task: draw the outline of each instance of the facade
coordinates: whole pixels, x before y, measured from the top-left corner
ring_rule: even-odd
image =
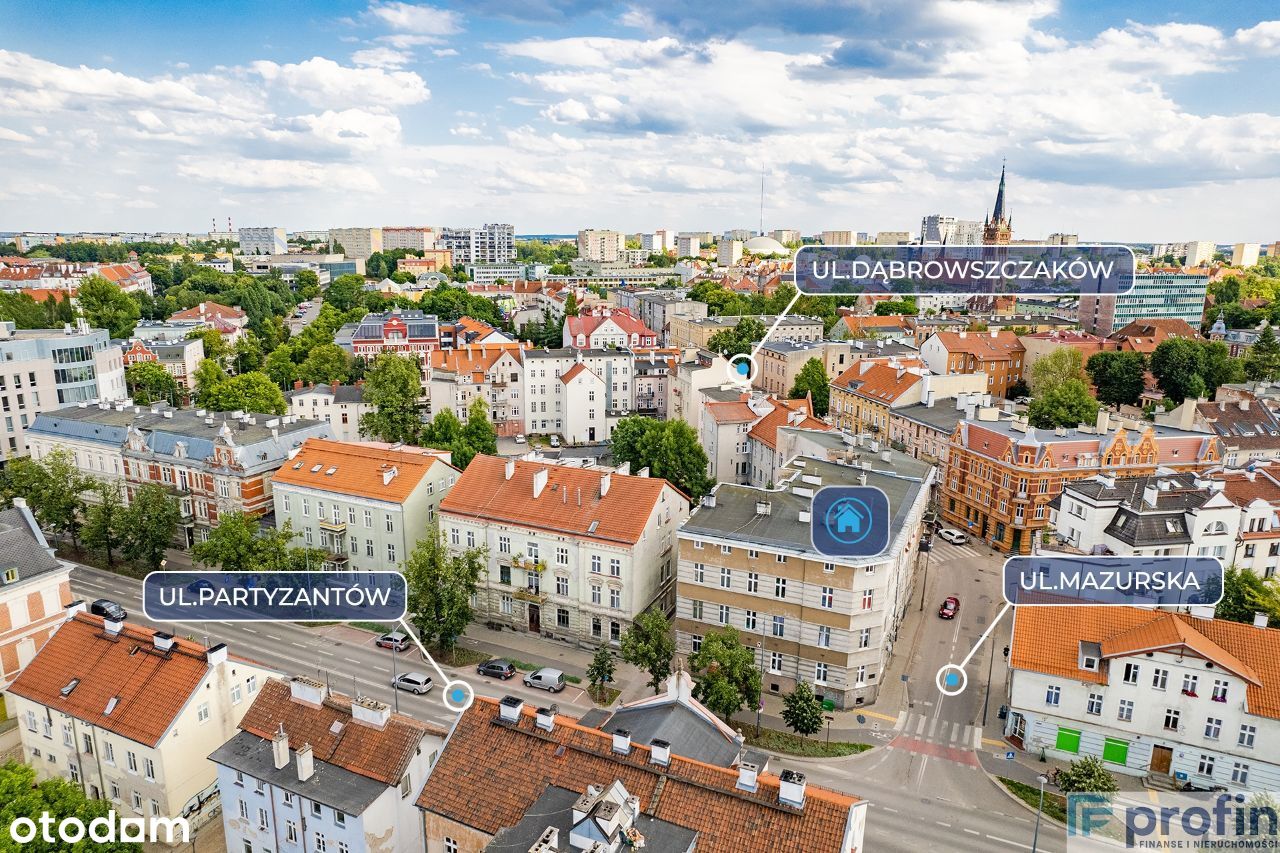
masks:
[[[907,245],[911,243],[911,233],[908,231],[882,231],[876,233],[875,244],[883,246],[888,245]]]
[[[71,598],[69,582],[70,565],[59,560],[47,542],[32,512],[22,498],[15,498],[11,508],[0,511],[0,650],[0,691],[4,690],[32,659],[65,618],[63,603]]]
[[[940,401],[920,402],[889,409],[889,424],[888,439],[890,446],[913,457],[942,466],[946,466],[949,443],[956,427],[968,414],[968,396],[960,393],[954,401]],[[986,406],[990,403],[990,398],[983,395],[973,404]]]
[[[121,400],[127,396],[123,358],[118,347],[114,346],[107,331],[90,329],[82,319],[73,330],[15,330],[13,321],[0,321],[0,397],[3,432],[0,436],[2,458],[11,458],[28,453],[28,430],[40,413],[83,402]]]
[[[73,602],[64,621],[9,688],[7,695],[21,735],[23,759],[36,770],[38,781],[58,777],[80,789],[90,799],[106,799],[119,814],[132,817],[187,818],[196,827],[209,817],[198,809],[216,779],[216,769],[205,758],[236,732],[236,727],[272,670],[229,653],[225,643],[206,648],[203,644],[130,623],[108,621],[84,613],[84,602]]]
[[[1216,244],[1212,241],[1191,241],[1186,244],[1186,258],[1183,266],[1190,268],[1198,267],[1212,263],[1216,251]]]
[[[820,235],[820,240],[823,245],[832,246],[841,246],[856,245],[856,235],[854,231],[848,230],[823,230]]]
[[[447,249],[436,248],[422,250],[422,257],[406,257],[397,261],[397,271],[403,270],[419,276],[429,273],[439,272],[443,266],[452,266],[453,259],[452,253]]]
[[[920,357],[932,372],[938,374],[985,374],[987,378],[986,392],[995,397],[1006,397],[1010,386],[1023,377],[1025,348],[1014,333],[1006,331],[972,332],[935,332],[920,347]]]
[[[204,357],[204,340],[198,337],[171,341],[134,339],[121,347],[125,366],[141,362],[155,362],[162,366],[177,382],[178,387],[190,391],[194,390],[194,373]],[[174,404],[178,401],[169,401]]]
[[[874,703],[911,593],[919,530],[928,497],[933,467],[892,452],[887,461],[874,454],[853,453],[866,467],[801,457],[789,462],[776,490],[721,483],[680,529],[675,629],[678,652],[688,655],[697,651],[706,632],[732,626],[742,632],[745,643],[756,645],[765,691],[785,695],[801,680],[813,685],[815,692],[844,709]],[[880,487],[889,498],[893,532],[887,551],[875,558],[833,558],[813,550],[810,517],[813,493],[822,486],[859,484]]]
[[[646,356],[636,358],[633,366],[634,372],[635,413],[644,415],[666,421],[670,387],[678,362],[674,359],[669,359],[656,356]]]
[[[578,316],[565,318],[563,329],[563,346],[581,349],[604,349],[612,347],[654,347],[658,345],[658,334],[647,327],[627,309],[619,308],[599,307],[592,310],[583,312]]]
[[[1255,266],[1258,262],[1260,251],[1260,245],[1253,243],[1237,243],[1233,245],[1231,259],[1231,266],[1245,268]]]
[[[723,356],[700,349],[692,357],[677,364],[676,369],[668,388],[667,410],[670,417],[679,418],[692,425],[698,424],[707,393],[727,385],[729,364]],[[741,386],[733,385],[730,392],[735,395],[741,392]]]
[[[616,644],[634,617],[652,605],[668,610],[673,605],[675,533],[690,511],[688,499],[664,479],[478,455],[472,460],[440,507],[440,527],[451,549],[488,547],[487,567],[478,584],[477,620],[504,623],[512,628],[583,645]]]
[[[1136,273],[1133,287],[1125,294],[1085,295],[1080,297],[1079,324],[1084,331],[1100,335],[1107,335],[1135,321],[1157,318],[1181,320],[1198,329],[1202,322],[1209,279],[1208,275],[1186,275],[1170,272],[1150,274]]]
[[[908,345],[915,344],[915,332],[916,318],[900,315],[875,315],[867,316],[847,314],[840,317],[831,330],[830,337],[834,340],[869,339],[882,340]]]
[[[661,343],[669,341],[671,319],[677,317],[696,319],[706,318],[708,308],[706,303],[688,299],[686,289],[662,289],[634,291],[620,290],[615,295],[618,307],[627,309],[647,327],[657,333]]]
[[[759,367],[752,383],[766,393],[782,396],[789,395],[801,370],[808,361],[815,358],[821,362],[828,377],[839,376],[856,358],[856,348],[852,342],[820,341],[807,341],[803,342],[769,339],[760,348],[756,355]]]
[[[295,455],[271,477],[274,517],[279,530],[289,521],[301,545],[326,551],[326,568],[355,571],[394,569],[404,562],[422,537],[428,534],[435,523],[438,507],[458,476],[458,470],[438,456],[423,452],[313,438],[306,441]]]
[[[1264,578],[1273,577],[1280,569],[1280,470],[1271,465],[1252,465],[1249,469],[1214,473],[1213,480],[1222,482],[1222,493],[1240,509],[1241,516],[1236,538],[1234,555],[1229,562]]]
[[[1169,338],[1200,339],[1197,329],[1184,320],[1169,318],[1148,318],[1133,321],[1111,333],[1108,339],[1117,343],[1121,351],[1131,351],[1140,352],[1148,356],[1153,353],[1160,343]]]
[[[448,228],[442,229],[437,239],[437,246],[450,250],[455,266],[470,264],[505,264],[513,262],[516,256],[514,242],[514,226],[509,224],[487,224],[482,227]]]
[[[667,342],[668,346],[691,347],[706,349],[711,338],[718,332],[734,328],[743,317],[737,316],[696,317],[671,317],[670,330]],[[797,315],[785,315],[769,339],[785,339],[799,341],[820,341],[824,335],[824,325],[822,319],[804,317]],[[754,317],[768,330],[778,318],[772,315],[761,315]]]
[[[618,261],[625,247],[625,236],[621,232],[608,230],[585,229],[579,231],[577,237],[577,245],[579,257],[586,260],[612,263]]]
[[[296,417],[329,423],[336,441],[352,442],[361,440],[360,418],[375,409],[372,405],[364,402],[362,385],[331,385],[323,383],[306,387],[298,380],[291,391],[286,394],[289,405],[289,414]]]
[[[447,731],[440,727],[392,711],[387,704],[364,696],[349,697],[330,691],[325,684],[306,677],[267,680],[239,724],[239,731],[208,757],[216,765],[227,851],[325,851],[335,853],[378,850],[384,853],[420,853],[423,849],[422,825],[411,795],[420,790],[440,752]]]
[[[940,513],[946,522],[1006,552],[1031,553],[1034,538],[1049,525],[1049,505],[1067,483],[1107,472],[1119,477],[1152,475],[1161,467],[1173,470],[1199,472],[1221,463],[1220,449],[1216,437],[1126,419],[1114,424],[1105,410],[1099,413],[1096,423],[1075,428],[1041,429],[1028,426],[1024,417],[1005,418],[992,409],[982,409],[975,420],[960,421],[952,435],[939,493]]]
[[[524,352],[523,388],[525,397],[524,432],[530,434],[561,434],[572,443],[605,441],[610,427],[609,416],[634,411],[634,354],[626,350],[611,349],[606,350],[563,348],[558,350],[534,349]]]
[[[1266,406],[1258,402],[1243,399],[1233,402],[1223,400],[1212,402],[1187,399],[1175,409],[1156,415],[1156,422],[1193,432],[1211,434],[1219,438],[1225,466],[1232,468],[1244,467],[1256,462],[1280,459],[1280,418]]]
[[[1113,773],[1188,781],[1205,791],[1219,785],[1235,791],[1271,791],[1280,783],[1280,763],[1270,746],[1280,734],[1280,711],[1272,688],[1280,646],[1280,630],[1214,619],[1210,613],[1197,616],[1130,607],[1040,607],[1016,608],[1010,654],[1005,735],[1016,746],[1068,761],[1088,754],[1102,759]]]
[[[931,374],[912,359],[867,359],[856,362],[831,382],[828,416],[839,429],[856,434],[868,434],[887,442],[895,410],[918,404],[930,405],[941,400],[957,399],[956,405],[963,410],[968,405],[976,405],[986,394],[987,383],[982,374]]]
[[[699,426],[699,439],[707,454],[709,462],[708,474],[717,481],[745,484],[771,489],[780,468],[786,462],[779,450],[778,432],[781,427],[791,427],[814,431],[828,431],[832,427],[813,416],[809,399],[785,399],[754,393],[743,392],[722,400],[708,400],[705,404]]]
[[[698,257],[701,253],[702,242],[699,236],[695,235],[682,235],[677,236],[676,240],[675,249],[677,257]]]
[[[524,355],[519,343],[504,344],[465,344],[454,349],[437,351],[430,354],[427,370],[428,394],[432,414],[449,407],[463,423],[467,418],[469,409],[475,399],[483,399],[489,407],[489,416],[499,436],[513,436],[525,432]]]
[[[741,240],[731,239],[720,240],[716,245],[717,253],[717,266],[730,267],[736,265],[742,259],[743,244]]]
[[[407,226],[399,227],[385,226],[381,229],[383,251],[402,249],[413,251],[424,251],[436,248],[436,236],[434,228],[426,226]]]
[[[415,356],[420,360],[426,360],[430,353],[441,348],[441,330],[437,315],[429,315],[420,310],[403,310],[396,308],[386,312],[366,314],[359,324],[348,324],[341,327],[335,335],[335,342],[353,355],[371,360],[381,353],[386,352]]]
[[[285,229],[278,227],[241,227],[238,231],[239,252],[243,255],[265,255],[286,254],[288,250],[288,244]]]
[[[340,244],[346,257],[363,261],[368,259],[372,254],[383,251],[383,236],[381,228],[362,228],[353,227],[329,229],[329,242]]]
[[[1062,348],[1069,347],[1080,352],[1083,363],[1087,364],[1090,357],[1098,352],[1119,350],[1119,343],[1100,336],[1074,330],[1056,331],[1026,334],[1018,338],[1025,351],[1023,374],[1029,376],[1031,367],[1040,359]]]

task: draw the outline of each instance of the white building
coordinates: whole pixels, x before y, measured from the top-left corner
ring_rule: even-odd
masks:
[[[856,245],[856,235],[854,231],[850,230],[825,230],[821,232],[820,239],[822,244],[829,246]]]
[[[305,388],[299,379],[295,384],[294,389],[286,394],[289,407],[289,414],[298,417],[325,421],[330,424],[336,441],[353,442],[361,440],[360,421],[362,416],[374,410],[372,405],[364,401],[362,385],[331,385],[322,383]]]
[[[1231,266],[1236,267],[1252,267],[1258,263],[1260,251],[1260,245],[1255,243],[1235,243],[1233,247],[1231,258]]]
[[[1216,251],[1216,244],[1212,241],[1189,241],[1187,245],[1185,267],[1198,267],[1212,262]]]
[[[586,260],[610,263],[618,261],[625,247],[625,236],[621,232],[609,230],[583,229],[579,231],[577,237],[577,244],[579,257]]]
[[[0,510],[0,587],[0,690],[4,689],[30,661],[65,618],[63,603],[71,598],[69,575],[72,565],[57,558],[24,499],[15,496],[12,508]]]
[[[676,241],[676,255],[679,257],[696,257],[700,255],[702,243],[699,237],[694,235],[679,235]]]
[[[793,229],[774,229],[771,233],[772,238],[785,246],[802,242],[802,237],[800,231]]]
[[[285,229],[278,227],[241,227],[238,232],[238,239],[241,255],[266,255],[285,254],[288,249],[287,238]]]
[[[722,240],[717,243],[717,265],[725,267],[729,267],[738,263],[742,256],[742,250],[743,244],[741,240]]]
[[[602,350],[564,348],[555,350],[528,350],[523,355],[523,385],[525,396],[524,432],[531,434],[560,434],[571,443],[605,441],[611,427],[610,417],[634,410],[634,354],[626,350]]]
[[[650,254],[657,253],[663,253],[676,248],[675,232],[669,229],[659,229],[651,233],[644,233],[640,234],[641,248]]]
[[[374,253],[383,251],[383,236],[381,228],[370,228],[351,227],[329,229],[329,242],[340,245],[346,257],[351,259],[366,260]]]
[[[470,263],[483,264],[505,264],[513,262],[516,257],[514,242],[514,226],[510,224],[487,224],[482,227],[443,228],[437,238],[437,246],[451,251],[454,267],[463,266]]]
[[[414,251],[424,251],[436,248],[436,234],[434,228],[425,226],[384,226],[382,229],[383,249],[387,251],[399,249],[404,249]]]
[[[378,850],[384,853],[420,853],[424,848],[422,825],[414,800],[439,755],[447,732],[443,727],[392,711],[387,704],[364,696],[349,697],[330,691],[325,684],[304,676],[286,681],[274,678],[266,681],[239,725],[239,731],[208,757],[217,770],[227,851],[253,853],[308,851],[338,853]]]
[[[1280,674],[1280,630],[1186,614],[1127,607],[1035,607],[1016,608],[1008,678],[1006,736],[1018,748],[1068,761],[1087,755],[1100,757],[1113,773],[1183,779],[1205,790],[1216,785],[1244,791],[1274,791],[1280,784],[1280,759],[1273,745],[1280,739],[1280,712],[1274,685]]]
[[[589,645],[616,643],[634,617],[657,601],[668,605],[673,590],[675,533],[690,512],[687,498],[663,479],[481,455],[474,458],[440,507],[441,527],[451,548],[488,547],[488,567],[478,586],[477,620],[505,622],[515,629]]]

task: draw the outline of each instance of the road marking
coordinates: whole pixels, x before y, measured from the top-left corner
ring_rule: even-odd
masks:
[[[383,667],[377,666],[372,667],[381,672],[390,673],[390,669]]]
[[[951,828],[952,825],[948,823],[940,821],[935,821],[935,824],[947,828]]]
[[[897,718],[892,716],[868,710],[861,711],[866,716],[876,718],[890,722],[898,722],[902,717],[901,713]]]
[[[267,634],[265,634],[266,637],[271,640],[279,642],[282,640],[278,637],[273,635]]]
[[[1030,845],[1029,845],[987,834],[985,837],[992,840],[1013,846],[1028,850],[1032,849]]]
[[[960,727],[960,723],[953,723],[952,728],[950,740],[953,742],[959,742]]]
[[[308,648],[303,644],[295,642],[291,642],[291,646],[292,645],[298,648],[304,648],[302,649]]]
[[[983,737],[981,741],[982,744],[990,745],[995,746],[1005,746],[1006,744],[1004,740],[994,739]]]
[[[966,725],[963,730],[961,742],[969,742],[971,738],[971,735],[973,727],[970,725]]]
[[[927,721],[927,717],[923,715],[920,715],[916,726],[916,735],[922,735],[924,730],[925,725]]]
[[[962,828],[963,832],[976,836],[982,835],[979,831],[966,828]]]
[[[885,806],[881,806],[881,809],[886,812],[893,813],[898,813],[899,810],[889,807]]]
[[[319,654],[331,657],[335,656],[335,654],[331,652],[323,650],[317,649],[317,651]]]
[[[939,720],[938,716],[935,715],[931,721],[928,730],[928,737],[932,739],[935,735],[937,730]]]
[[[255,634],[260,633],[256,630],[246,626],[242,629],[247,632]]]
[[[345,656],[344,660],[348,662],[356,664],[360,664],[361,662],[355,659],[350,658]]]

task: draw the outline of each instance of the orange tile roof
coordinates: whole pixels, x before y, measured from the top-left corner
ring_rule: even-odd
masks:
[[[583,314],[579,316],[565,318],[569,334],[576,338],[579,334],[589,338],[605,321],[612,321],[627,335],[635,334],[643,338],[656,338],[656,333],[649,329],[627,309],[615,308],[595,313]]]
[[[166,654],[154,651],[154,630],[126,622],[117,638],[110,638],[102,632],[103,618],[81,613],[61,625],[7,691],[148,746],[156,746],[175,721],[210,670],[202,644],[175,638],[173,648]],[[75,679],[80,680],[65,697],[61,692]],[[106,710],[112,697],[117,700],[109,715]]]
[[[588,370],[584,363],[578,362],[573,365],[561,375],[561,381],[566,385],[583,372]]]
[[[777,433],[779,428],[790,426],[805,429],[827,431],[833,429],[830,425],[812,416],[811,400],[807,397],[803,399],[785,400],[770,398],[775,408],[758,421],[751,429],[748,434],[771,449],[777,449]],[[800,413],[805,416],[793,424],[790,420],[793,413]]]
[[[895,329],[905,331],[914,327],[913,318],[902,315],[844,315],[840,319],[847,329],[854,334],[859,334],[864,331],[873,330]]]
[[[245,319],[247,315],[239,308],[232,306],[228,306],[212,301],[206,301],[195,307],[171,314],[170,320],[199,320],[210,316],[223,320],[234,319],[238,320]]]
[[[457,373],[486,372],[505,354],[510,353],[518,364],[522,361],[522,343],[517,342],[508,344],[469,344],[450,350],[435,350],[430,353],[430,363],[432,368]]]
[[[56,297],[60,301],[77,296],[78,292],[78,288],[70,288],[66,289],[56,288],[22,288],[21,293],[30,297],[37,303],[42,303],[47,301]]]
[[[1229,472],[1215,478],[1224,481],[1224,495],[1238,506],[1245,506],[1255,500],[1261,500],[1275,504],[1280,504],[1280,479],[1276,479],[1280,471],[1275,474],[1264,468],[1259,468],[1253,472]]]
[[[360,442],[344,442],[308,437],[292,461],[280,467],[271,477],[273,484],[288,484],[341,494],[354,495],[399,503],[407,499],[435,464],[448,465],[445,461],[418,453],[372,447]],[[384,485],[384,475],[393,466],[397,474]]]
[[[1280,629],[1270,629],[1218,619],[1199,619],[1183,614],[1128,607],[1070,607],[1038,606],[1017,609],[1010,658],[1010,667],[1083,681],[1107,683],[1109,666],[1092,673],[1078,667],[1079,642],[1099,642],[1106,658],[1158,649],[1175,650],[1209,660],[1249,682],[1247,697],[1248,713],[1280,720]]]
[[[1184,320],[1172,318],[1148,318],[1133,321],[1110,335],[1109,339],[1119,342],[1135,351],[1151,354],[1160,343],[1169,338],[1183,338],[1194,339],[1199,338],[1198,331]]]
[[[319,706],[292,699],[289,683],[282,679],[272,678],[265,682],[239,725],[240,729],[270,742],[282,725],[289,738],[290,747],[295,750],[308,743],[312,746],[314,758],[391,786],[399,783],[424,736],[429,733],[443,737],[448,733],[444,728],[400,714],[391,714],[382,730],[362,721],[352,721],[351,697],[330,692]]]
[[[665,488],[672,488],[672,500],[687,501],[686,497],[664,479],[612,473],[607,495],[599,496],[603,472],[513,459],[514,471],[511,480],[505,478],[507,459],[477,454],[440,504],[440,512],[512,524],[597,540],[631,544],[638,542]],[[532,495],[535,472],[547,471],[547,484],[537,498]]]
[[[998,331],[996,332],[936,332],[935,335],[946,350],[951,353],[962,352],[973,356],[978,359],[995,361],[1006,360],[1026,350],[1012,331]]]
[[[808,784],[802,810],[778,802],[779,780],[775,774],[759,774],[756,792],[737,790],[738,769],[713,766],[672,754],[666,768],[652,764],[648,745],[634,744],[627,756],[612,753],[612,734],[582,726],[572,717],[556,715],[551,733],[536,728],[534,709],[526,704],[516,724],[500,721],[497,700],[481,696],[460,718],[417,802],[418,807],[491,836],[504,827],[515,826],[549,785],[584,793],[588,784],[609,784],[619,779],[630,794],[639,798],[644,813],[698,832],[697,849],[702,853],[739,853],[746,850],[789,850],[820,851],[841,849],[850,811],[861,799]]]
[[[754,421],[758,416],[745,401],[720,401],[707,403],[706,408],[716,423],[744,423]]]
[[[904,368],[881,364],[873,365],[861,372],[863,365],[856,363],[838,377],[833,384],[854,394],[882,404],[894,402],[914,386],[921,381],[921,376]]]

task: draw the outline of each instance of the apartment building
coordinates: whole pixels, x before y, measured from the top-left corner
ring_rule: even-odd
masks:
[[[1192,432],[1214,435],[1220,440],[1224,464],[1229,468],[1244,467],[1254,462],[1280,459],[1280,418],[1264,404],[1246,399],[1230,402],[1223,400],[1211,402],[1201,400],[1187,399],[1175,409],[1156,415],[1156,422]]]
[[[856,233],[851,230],[823,230],[820,235],[820,240],[823,245],[830,246],[847,246],[856,245]]]
[[[686,235],[682,234],[677,236],[675,245],[675,249],[677,257],[698,257],[701,253],[703,243],[701,238],[696,235]]]
[[[754,386],[769,394],[781,396],[788,395],[794,386],[800,372],[810,359],[816,359],[821,362],[828,377],[839,376],[856,358],[856,348],[853,342],[823,341],[796,341],[771,338],[764,343],[756,354],[758,369],[752,381]]]
[[[1265,578],[1273,577],[1280,569],[1280,470],[1271,464],[1255,464],[1244,470],[1214,472],[1213,479],[1222,483],[1222,494],[1240,509],[1241,515],[1235,539],[1234,556],[1230,558],[1230,563]]]
[[[478,586],[476,618],[582,645],[616,644],[634,616],[653,605],[669,610],[673,602],[675,532],[689,515],[689,499],[663,479],[481,455],[474,458],[440,506],[440,526],[451,548],[487,547],[487,566]]]
[[[451,409],[460,420],[466,422],[471,404],[477,399],[483,399],[489,407],[489,416],[499,436],[513,436],[525,432],[525,401],[528,395],[523,393],[524,351],[520,342],[487,344],[464,344],[455,349],[431,352],[427,365],[427,378],[430,412],[436,413],[446,408]]]
[[[482,696],[460,717],[417,803],[422,812],[427,853],[477,853],[487,849],[552,851],[646,849],[687,853],[728,853],[752,849],[782,850],[801,844],[803,849],[853,853],[863,850],[866,803],[859,798],[808,785],[803,774],[789,768],[770,773],[768,759],[745,751],[728,766],[705,761],[703,746],[727,737],[704,722],[685,717],[660,727],[607,731],[549,708],[533,708],[514,695],[497,700]],[[668,737],[698,746],[694,757],[681,752]]]
[[[514,226],[510,224],[486,224],[481,227],[443,228],[437,238],[437,245],[452,252],[454,266],[470,264],[505,264],[513,262],[516,257],[514,242]]]
[[[278,227],[240,227],[238,233],[239,251],[241,255],[267,255],[286,254],[288,250],[287,236],[284,228]]]
[[[1186,275],[1174,272],[1135,273],[1133,286],[1124,294],[1081,295],[1079,307],[1079,325],[1084,331],[1100,335],[1107,335],[1135,321],[1155,318],[1178,319],[1198,328],[1202,322],[1209,279],[1208,274]]]
[[[531,434],[560,434],[571,443],[595,442],[607,440],[612,424],[612,418],[634,410],[634,354],[626,350],[561,348],[557,349],[532,349],[524,353],[523,387],[525,398],[525,432]]]
[[[910,231],[881,231],[876,234],[875,241],[875,245],[885,246],[902,245],[909,245],[912,241]]]
[[[1006,417],[989,408],[977,410],[977,419],[960,422],[951,438],[946,466],[938,492],[942,519],[1001,551],[1030,554],[1034,538],[1049,525],[1049,505],[1068,483],[1106,472],[1122,478],[1155,474],[1158,468],[1197,473],[1222,462],[1218,439],[1212,436],[1183,431],[1162,425],[1124,419],[1113,423],[1108,412],[1100,412],[1095,424],[1050,430],[1030,427],[1023,416]]]
[[[563,346],[581,349],[604,349],[612,347],[654,347],[658,345],[658,334],[647,327],[627,309],[600,306],[583,312],[578,316],[565,318],[563,329]]]
[[[1276,661],[1280,659],[1280,630],[1214,619],[1211,610],[1186,614],[1127,607],[1037,607],[1016,609],[1009,665],[1005,735],[1015,746],[1066,761],[1088,755],[1103,759],[1109,771],[1172,784],[1176,777],[1206,790],[1218,786],[1243,791],[1271,791],[1280,783],[1280,762],[1270,747],[1280,735],[1280,709],[1275,700]]]
[[[765,691],[783,695],[803,680],[841,709],[875,702],[912,587],[917,544],[932,477],[932,466],[886,450],[885,455],[852,453],[857,465],[800,457],[788,462],[775,490],[720,483],[680,528],[675,629],[678,651],[683,654],[695,654],[707,632],[728,627],[738,629],[747,644],[756,646]],[[890,500],[891,532],[888,550],[875,558],[832,558],[813,550],[810,516],[814,491],[829,485],[868,485],[882,488]]]
[[[297,379],[292,390],[285,395],[289,405],[289,414],[297,418],[329,423],[335,440],[346,442],[360,441],[363,436],[360,429],[361,418],[375,408],[364,400],[362,384],[352,385],[331,385],[322,383],[304,387],[302,381]]]
[[[329,229],[329,239],[331,244],[336,243],[342,247],[342,253],[348,258],[365,261],[374,253],[383,251],[384,246],[382,229],[375,227],[371,228],[350,227]]]
[[[1023,369],[1023,374],[1029,377],[1032,366],[1039,360],[1063,348],[1075,349],[1081,354],[1082,362],[1087,364],[1088,360],[1098,352],[1119,350],[1119,342],[1101,336],[1075,330],[1054,330],[1023,335],[1018,338],[1025,350]]]
[[[1010,386],[1023,377],[1025,349],[1015,334],[1007,331],[973,332],[935,332],[920,346],[920,356],[932,373],[940,374],[985,374],[987,383],[985,391],[995,397],[1006,397]]]
[[[733,329],[743,317],[739,316],[717,316],[713,317],[672,317],[670,321],[670,331],[667,342],[668,346],[707,348],[709,340],[718,332]],[[819,318],[812,318],[795,315],[785,315],[769,339],[783,339],[797,341],[818,341],[824,337],[824,322]],[[778,318],[774,315],[760,315],[752,317],[764,325],[767,331]]]
[[[987,383],[984,375],[955,373],[943,375],[932,374],[919,365],[918,358],[887,359],[866,359],[857,361],[831,382],[828,416],[837,427],[851,433],[868,433],[885,442],[890,431],[894,410],[918,404],[929,405],[937,401],[952,399],[962,400],[961,407],[986,394]]]
[[[384,251],[403,249],[413,251],[423,251],[436,249],[436,233],[434,228],[427,226],[384,226],[382,230],[382,246]]]
[[[585,260],[605,262],[610,263],[618,261],[625,247],[625,235],[618,231],[590,229],[584,229],[578,231],[577,238],[578,256]]]
[[[122,345],[122,355],[125,366],[143,362],[153,362],[162,366],[169,375],[173,376],[179,388],[189,391],[194,390],[194,373],[204,357],[204,342],[202,338],[197,337],[178,340],[145,340],[137,337]],[[178,401],[171,399],[171,403],[176,405]]]
[[[655,355],[637,356],[633,366],[634,373],[635,413],[666,421],[670,387],[673,376],[677,369],[678,361],[674,358],[665,358]]]
[[[392,711],[387,704],[362,695],[351,697],[332,691],[322,682],[300,676],[289,679],[271,678],[264,683],[239,724],[239,731],[208,757],[217,770],[227,851],[250,853],[302,850],[335,853],[377,850],[387,853],[420,853],[424,848],[421,822],[414,799],[438,757],[447,732],[443,727]]]
[[[699,441],[708,456],[708,475],[717,481],[747,484],[751,482],[751,450],[749,434],[752,426],[774,409],[774,404],[761,394],[735,393],[730,400],[708,400],[704,405],[699,426]]]
[[[453,263],[452,253],[449,249],[436,248],[422,250],[422,257],[406,257],[397,261],[397,271],[405,271],[411,273],[420,279],[425,275],[438,272],[444,267],[452,267]]]
[[[1258,263],[1260,252],[1260,244],[1252,243],[1235,243],[1232,248],[1231,261],[1230,265],[1234,267],[1246,268],[1254,266]]]
[[[1216,244],[1212,241],[1191,241],[1186,244],[1185,268],[1195,268],[1211,263],[1216,252]]]
[[[704,350],[696,350],[693,357],[679,362],[668,386],[667,410],[670,417],[681,419],[694,426],[700,421],[703,406],[709,395],[719,390],[727,390],[729,400],[744,390],[739,384],[729,384],[729,363],[722,355]]]
[[[195,827],[210,819],[207,811],[200,810],[217,778],[215,766],[205,759],[231,736],[261,687],[274,671],[233,654],[221,643],[210,646],[141,626],[85,614],[83,602],[72,602],[63,621],[6,692],[21,737],[23,761],[35,769],[38,780],[57,778],[72,784],[90,799],[107,800],[120,815],[144,818],[187,818]]]
[[[1178,338],[1194,340],[1200,339],[1197,329],[1183,319],[1157,318],[1147,318],[1133,321],[1111,333],[1108,339],[1118,344],[1119,351],[1130,351],[1139,352],[1149,356],[1164,341],[1171,338]]]
[[[395,308],[382,313],[367,313],[358,324],[345,324],[335,334],[335,343],[355,356],[371,360],[383,352],[414,356],[421,360],[426,360],[430,353],[442,347],[439,318],[417,309],[405,310]]]
[[[12,508],[0,510],[0,646],[0,691],[4,690],[31,660],[65,618],[64,603],[70,600],[69,576],[71,565],[58,559],[46,540],[33,514],[23,498],[14,498]]]
[[[717,266],[724,267],[731,267],[739,263],[743,254],[743,241],[734,239],[724,239],[717,242],[716,247],[717,254],[716,259]]]
[[[830,339],[839,341],[865,339],[883,340],[906,345],[914,345],[916,341],[916,318],[902,315],[867,315],[845,314],[840,317],[830,331]]]
[[[233,344],[239,340],[248,324],[247,314],[240,308],[213,302],[202,302],[195,307],[176,312],[169,318],[168,323],[185,322],[197,322],[206,327],[216,329],[228,344]]]
[[[986,407],[990,405],[990,396],[980,395],[970,403],[970,396],[962,393],[953,400],[935,400],[888,408],[889,421],[888,440],[890,446],[915,458],[945,466],[950,440],[958,424],[979,406]]]

